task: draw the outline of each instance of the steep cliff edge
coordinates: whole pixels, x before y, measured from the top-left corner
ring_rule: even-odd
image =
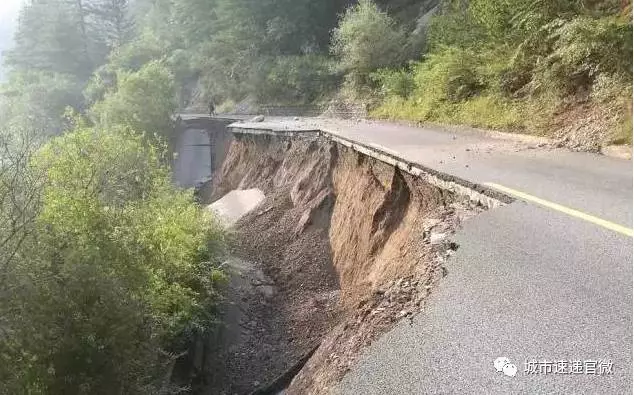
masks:
[[[443,274],[442,262],[457,246],[450,241],[450,235],[464,220],[484,209],[468,199],[442,189],[389,165],[325,138],[310,134],[291,137],[264,135],[235,134],[221,169],[215,173],[210,202],[235,189],[260,188],[267,196],[262,204],[235,225],[234,256],[257,264],[271,282],[275,294],[266,302],[268,313],[257,316],[264,322],[249,330],[258,335],[247,336],[237,355],[226,355],[228,369],[222,387],[228,392],[247,393],[281,374],[315,347],[320,345],[287,389],[287,393],[328,393],[331,386],[345,374],[362,348],[398,321],[419,311],[434,284]]]

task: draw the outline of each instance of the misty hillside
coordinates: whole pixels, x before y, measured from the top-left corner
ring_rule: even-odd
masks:
[[[11,47],[15,27],[21,1],[17,0],[12,0],[10,1],[4,1],[2,7],[2,13],[0,13],[0,80],[2,80],[4,72],[2,66],[3,58],[2,53]]]
[[[2,23],[0,26],[0,64],[3,60],[2,53],[6,50],[10,48],[12,40],[12,26]],[[4,71],[0,65],[0,81],[3,79]]]

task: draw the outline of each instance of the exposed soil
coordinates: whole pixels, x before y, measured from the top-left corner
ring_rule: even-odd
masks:
[[[321,345],[285,391],[290,394],[328,393],[355,361],[361,349],[400,320],[410,317],[422,308],[425,299],[443,273],[442,262],[457,246],[450,241],[450,236],[463,220],[482,210],[468,201],[415,178],[392,167],[323,139],[290,139],[266,136],[238,136],[232,143],[223,167],[215,176],[213,201],[233,189],[260,188],[267,196],[263,203],[236,224],[232,250],[235,257],[248,264],[250,274],[233,280],[234,299],[238,298],[243,323],[239,338],[227,349],[218,351],[219,360],[225,361],[225,369],[214,374],[206,393],[249,393],[283,373],[316,346]],[[252,290],[263,285],[270,287],[266,293]],[[244,287],[245,281],[253,283],[257,284]]]
[[[582,105],[569,106],[555,116],[550,127],[555,131],[554,136],[559,146],[564,146],[572,150],[577,151],[599,152],[601,148],[615,138],[612,134],[619,120],[619,114],[609,111],[609,109],[598,106],[587,104],[580,104]]]
[[[244,346],[245,351],[251,352],[256,351],[255,358],[246,361],[232,381],[235,393],[246,393],[253,381],[249,376],[258,377],[257,381],[263,384],[269,382],[288,369],[319,343],[321,339],[339,319],[339,288],[336,274],[333,270],[326,231],[318,226],[307,229],[297,238],[293,232],[302,213],[292,207],[287,191],[280,191],[265,201],[258,211],[242,219],[237,225],[236,241],[233,249],[234,255],[260,264],[274,285],[275,293],[270,303],[270,314],[267,320],[276,322],[276,328],[271,328],[275,335],[265,339],[256,332]],[[237,385],[246,379],[246,383]]]

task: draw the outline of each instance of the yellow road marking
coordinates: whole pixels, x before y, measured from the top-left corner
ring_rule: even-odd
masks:
[[[526,201],[532,202],[554,210],[559,211],[571,216],[593,223],[597,225],[617,232],[630,237],[633,237],[633,230],[624,226],[596,217],[568,207],[539,198],[523,192],[519,191],[494,183],[485,183],[483,184]]]

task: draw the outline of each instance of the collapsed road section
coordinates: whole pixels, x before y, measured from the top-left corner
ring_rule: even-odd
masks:
[[[507,203],[509,199],[494,192],[401,160],[395,155],[327,133],[311,130],[278,130],[259,124],[240,123],[229,126],[233,133],[221,166],[214,171],[213,179],[201,189],[201,202],[208,204],[223,201],[215,207],[226,207],[239,190],[258,197],[232,226],[232,258],[226,264],[231,280],[226,294],[223,333],[216,337],[199,369],[202,376],[201,392],[234,394],[261,393],[316,394],[328,393],[350,368],[363,348],[402,319],[410,318],[423,307],[426,298],[446,272],[442,264],[459,246],[452,241],[452,235],[462,222],[482,211]]]

